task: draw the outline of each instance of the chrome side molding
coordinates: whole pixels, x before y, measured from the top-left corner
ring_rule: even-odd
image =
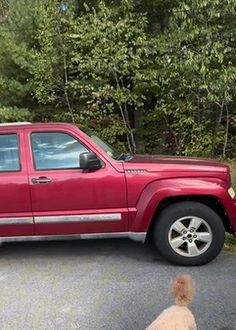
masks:
[[[34,217],[17,217],[1,218],[0,216],[0,225],[5,225],[26,224],[31,224],[33,225],[34,223],[39,224],[61,223],[65,223],[78,222],[78,223],[85,222],[92,222],[121,221],[122,219],[122,214],[120,213],[105,213],[103,214],[91,214],[75,215],[53,216],[37,216],[33,218]]]
[[[24,224],[29,224],[33,225],[34,221],[33,222],[33,217],[17,217],[13,218],[0,218],[0,225],[7,225]]]
[[[57,223],[80,222],[84,222],[105,221],[121,221],[122,217],[121,213],[112,213],[108,214],[104,213],[106,214],[98,214],[78,215],[58,216],[51,216],[45,217],[47,216],[40,216],[42,217],[36,216],[34,219],[36,224],[43,223]]]

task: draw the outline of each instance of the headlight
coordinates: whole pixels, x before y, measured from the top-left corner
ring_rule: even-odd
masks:
[[[236,195],[234,190],[232,187],[228,189],[228,192],[231,198],[233,199],[235,196]]]

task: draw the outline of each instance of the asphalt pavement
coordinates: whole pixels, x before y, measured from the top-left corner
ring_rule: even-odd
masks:
[[[192,275],[196,286],[196,296],[191,306],[192,311],[195,316],[199,330],[219,330],[225,328],[231,330],[236,330],[236,254],[222,252],[214,261],[207,265],[199,267],[179,267],[171,265],[161,258],[151,247],[130,241],[117,239],[111,240],[68,241],[52,242],[12,243],[3,245],[0,250],[0,329],[5,330],[50,329],[63,330],[67,329],[100,330],[143,329],[165,308],[172,304],[172,299],[169,289],[169,282],[177,275],[184,272]]]

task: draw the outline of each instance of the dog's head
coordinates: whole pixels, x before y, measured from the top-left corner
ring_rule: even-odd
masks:
[[[194,292],[195,293],[193,288],[192,279],[190,275],[186,274],[183,274],[176,277],[172,284],[172,292],[175,298],[175,303],[178,305],[182,306],[186,306],[190,304],[194,296]]]

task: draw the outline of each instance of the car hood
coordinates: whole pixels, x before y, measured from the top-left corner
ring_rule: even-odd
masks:
[[[124,163],[124,170],[144,170],[148,171],[153,172],[159,171],[165,169],[165,171],[190,171],[194,170],[199,171],[208,171],[225,172],[229,172],[229,167],[221,162],[207,159],[200,158],[186,157],[171,156],[143,155],[135,155],[132,159]]]

